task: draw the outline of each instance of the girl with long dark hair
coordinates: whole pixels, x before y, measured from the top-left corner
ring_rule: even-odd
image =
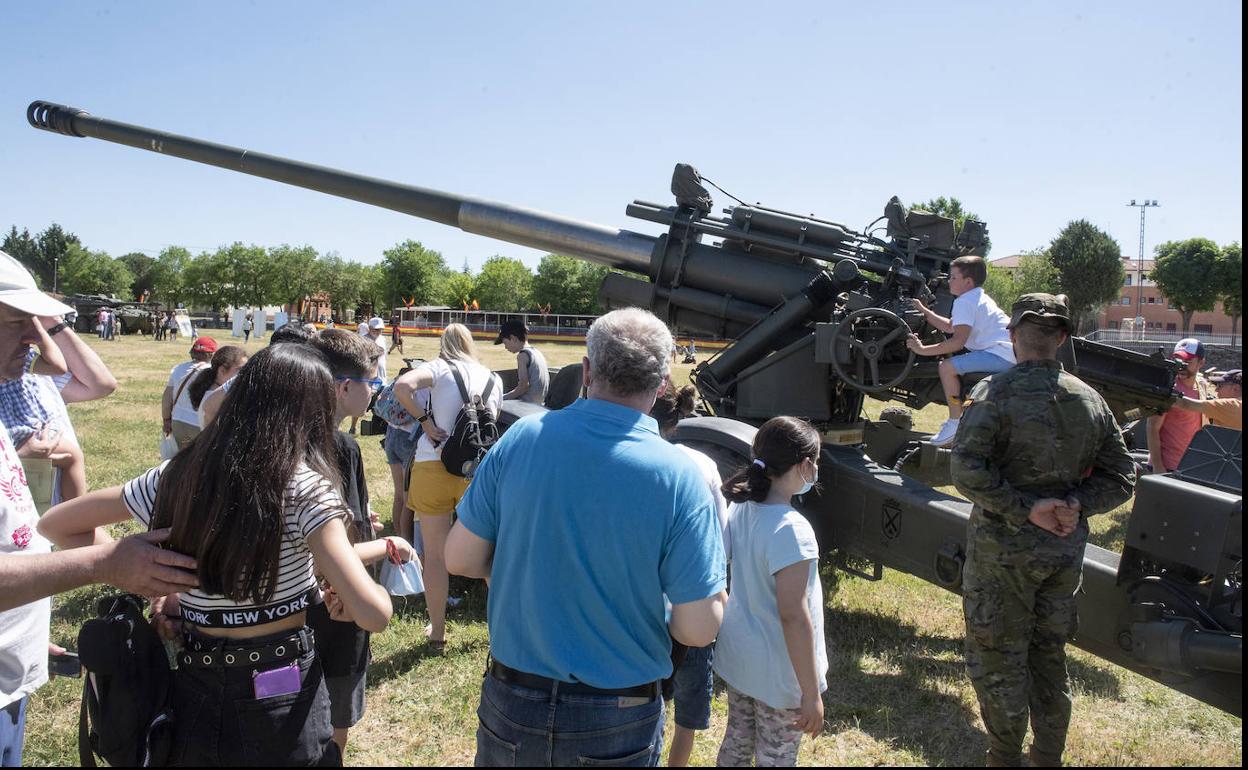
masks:
[[[205,398],[211,393],[235,376],[249,358],[243,347],[228,345],[220,347],[212,357],[210,366],[194,373],[187,389],[192,408],[199,414],[201,429],[207,424],[201,407]]]
[[[108,538],[100,527],[132,518],[151,528],[172,527],[168,547],[197,559],[199,586],[179,596],[185,641],[174,676],[172,702],[177,724],[171,765],[338,765],[342,759],[332,739],[328,699],[310,631],[305,627],[306,607],[320,599],[316,571],[330,581],[348,616],[364,630],[382,631],[392,612],[387,593],[371,579],[349,541],[344,523],[351,518],[340,496],[334,444],[335,385],[321,353],[303,345],[275,345],[258,352],[238,373],[216,419],[178,456],[119,487],[98,491],[50,510],[40,522],[40,531],[62,548],[88,545]]]
[[[728,686],[728,725],[717,758],[717,765],[794,766],[803,733],[818,734],[823,722],[822,692],[826,689],[827,658],[823,627],[823,597],[818,571],[818,547],[812,525],[792,507],[791,498],[810,491],[817,479],[821,444],[818,432],[806,422],[792,417],[775,417],[759,428],[752,446],[752,463],[724,482],[723,491],[730,503],[725,541],[730,571],[730,592],[716,648],[714,669]]]

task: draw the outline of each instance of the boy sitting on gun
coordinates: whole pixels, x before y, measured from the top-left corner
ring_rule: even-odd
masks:
[[[912,333],[906,343],[909,349],[922,356],[935,356],[955,353],[965,348],[967,352],[942,360],[939,365],[939,373],[950,415],[930,442],[938,447],[953,444],[963,409],[961,394],[961,376],[971,373],[996,373],[1008,370],[1016,364],[1007,326],[1010,319],[981,288],[987,277],[987,266],[983,258],[978,256],[962,256],[951,263],[948,282],[950,290],[955,297],[950,319],[939,315],[915,299],[911,301],[923,314],[928,324],[952,337],[934,345],[925,345]]]

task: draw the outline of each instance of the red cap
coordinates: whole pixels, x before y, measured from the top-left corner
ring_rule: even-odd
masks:
[[[198,352],[215,353],[218,348],[217,342],[212,337],[202,336],[197,338],[191,348],[191,352]]]

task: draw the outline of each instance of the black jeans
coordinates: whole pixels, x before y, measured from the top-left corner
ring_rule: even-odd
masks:
[[[172,766],[341,766],[341,759],[330,723],[330,705],[320,664],[313,651],[299,658],[302,688],[296,693],[260,699],[254,697],[251,667],[222,667],[206,668],[181,665],[174,675],[172,702],[176,722],[174,746],[169,759]]]

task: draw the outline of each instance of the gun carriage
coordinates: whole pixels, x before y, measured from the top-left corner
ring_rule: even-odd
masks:
[[[34,101],[26,114],[33,127],[76,137],[91,137],[290,184],[420,217],[494,239],[576,257],[613,268],[599,292],[605,305],[646,307],[683,333],[724,336],[732,343],[695,369],[693,378],[710,416],[685,420],[676,439],[706,451],[727,471],[745,462],[756,425],[781,413],[806,418],[821,428],[826,438],[818,489],[798,500],[826,548],[847,571],[878,581],[885,566],[905,571],[951,591],[959,591],[970,504],[932,488],[947,483],[947,453],[932,446],[897,412],[876,421],[862,419],[865,397],[917,407],[944,400],[934,362],[919,362],[903,343],[910,332],[929,342],[943,338],[909,302],[917,297],[947,316],[952,302],[946,282],[950,261],[982,247],[988,228],[973,220],[956,229],[952,221],[889,201],[881,218],[861,231],[814,217],[743,203],[713,214],[713,200],[693,166],[678,164],[672,177],[673,206],[634,200],[625,213],[665,229],[658,236],[589,223],[521,207],[387,181],[105,119],[75,108]],[[1077,646],[1239,716],[1242,711],[1242,506],[1239,433],[1211,427],[1200,433],[1177,473],[1141,478],[1121,555],[1091,545],[1086,549]],[[1159,355],[1144,355],[1075,337],[1060,354],[1066,367],[1101,392],[1121,421],[1158,413],[1171,405],[1175,367]],[[579,376],[571,369],[555,380],[548,406],[558,408],[574,398]],[[507,401],[503,424],[543,407]]]

